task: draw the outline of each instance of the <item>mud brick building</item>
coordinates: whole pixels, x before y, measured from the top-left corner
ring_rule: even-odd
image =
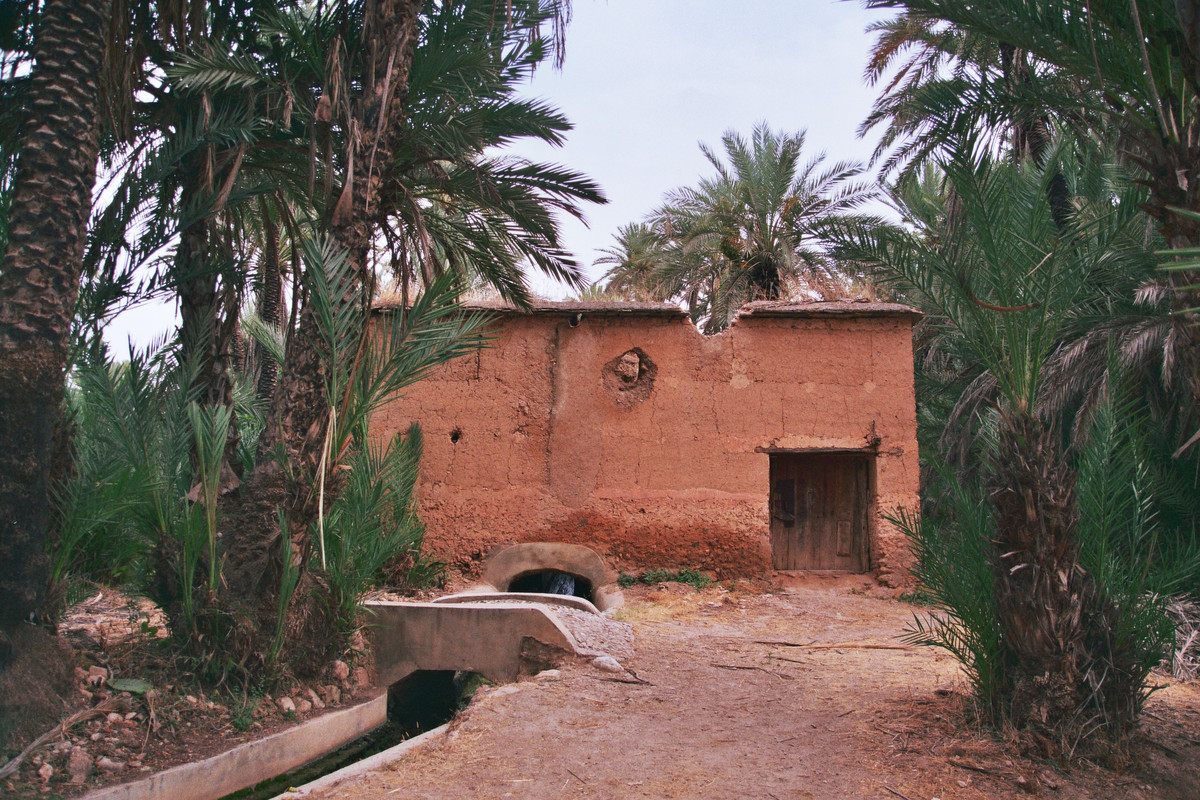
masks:
[[[452,362],[381,409],[373,423],[374,436],[391,436],[417,419],[425,432],[425,453],[418,492],[429,552],[467,570],[498,546],[521,542],[563,542],[589,545],[621,570],[699,568],[727,576],[760,576],[772,570],[825,570],[875,573],[886,583],[903,583],[910,559],[904,539],[880,517],[882,511],[917,504],[918,462],[910,328],[919,314],[904,306],[863,302],[754,303],[722,334],[704,337],[678,307],[662,304],[542,303],[529,313],[493,307],[495,338],[490,347]]]

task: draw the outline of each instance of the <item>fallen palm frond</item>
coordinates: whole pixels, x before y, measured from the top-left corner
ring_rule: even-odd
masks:
[[[1166,612],[1175,628],[1175,640],[1168,664],[1163,665],[1175,679],[1183,681],[1194,681],[1200,673],[1200,605],[1188,596],[1174,597],[1167,605]]]

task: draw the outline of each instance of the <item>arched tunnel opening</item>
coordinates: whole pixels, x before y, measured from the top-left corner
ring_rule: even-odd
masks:
[[[507,587],[507,592],[561,595],[578,597],[590,601],[594,601],[592,583],[585,578],[558,570],[546,569],[520,575],[512,580]]]
[[[388,724],[402,733],[404,738],[415,736],[437,727],[449,721],[457,711],[464,707],[485,679],[473,672],[446,670],[421,670],[410,674],[390,686],[388,690],[387,716]]]

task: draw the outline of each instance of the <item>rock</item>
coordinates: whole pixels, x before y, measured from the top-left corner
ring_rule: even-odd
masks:
[[[43,763],[37,772],[43,783],[48,783],[54,773],[54,768],[48,763]]]
[[[297,710],[294,702],[288,697],[281,697],[275,702],[282,713],[293,713]]]
[[[196,697],[191,695],[186,695],[184,699],[188,704],[193,705],[197,705],[198,701]]]
[[[533,678],[538,681],[550,681],[559,679],[561,675],[561,671],[557,669],[549,669],[539,672]]]
[[[90,740],[94,742],[98,742],[103,738],[103,734],[98,731],[90,734]]]
[[[311,687],[306,689],[306,694],[313,707],[317,709],[321,709],[325,708],[325,704],[317,693]]]
[[[78,784],[84,783],[91,772],[93,765],[93,760],[89,753],[83,747],[76,747],[71,750],[68,762],[67,769],[71,776],[71,783]]]
[[[676,595],[688,595],[697,593],[696,588],[690,584],[674,581],[666,581],[655,585],[655,591],[664,592]]]
[[[334,705],[340,704],[342,698],[340,686],[330,684],[323,687],[324,691],[324,698],[327,703]]]
[[[371,685],[371,680],[368,671],[363,667],[356,667],[353,671],[351,678],[352,684],[357,688],[363,688]]]
[[[313,707],[311,702],[303,698],[298,698],[293,701],[297,712],[302,713],[306,713],[311,711]]]
[[[105,719],[109,723],[117,723],[122,722],[124,718],[120,713],[111,712],[106,715]]]
[[[74,667],[74,675],[77,680],[82,681],[86,681],[88,677],[88,672],[79,667]]]
[[[102,772],[116,772],[124,769],[126,765],[124,762],[112,760],[106,756],[102,756],[96,761],[96,765]]]
[[[604,655],[596,658],[591,662],[594,667],[603,671],[619,673],[623,673],[624,669],[616,659],[608,655]]]
[[[352,636],[350,640],[350,647],[355,651],[362,653],[366,653],[368,650],[368,646],[362,631],[358,629]]]
[[[102,685],[108,679],[108,672],[105,668],[98,666],[90,666],[87,673],[86,681],[89,685],[98,686]]]
[[[331,670],[335,680],[340,681],[346,680],[350,674],[350,670],[347,664],[339,659],[333,662]]]

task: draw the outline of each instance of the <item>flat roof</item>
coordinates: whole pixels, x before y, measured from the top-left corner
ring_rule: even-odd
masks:
[[[839,316],[884,317],[922,317],[923,313],[916,309],[902,304],[856,300],[819,301],[758,301],[742,306],[737,317],[767,316],[806,317],[834,315]]]
[[[851,317],[907,317],[916,318],[923,315],[918,310],[902,304],[873,302],[862,300],[839,300],[835,301],[761,301],[750,303],[739,310],[738,317],[788,317],[799,318],[828,316]],[[617,316],[653,316],[687,318],[687,312],[676,304],[653,302],[541,301],[534,302],[528,311],[500,301],[463,302],[461,306],[464,310],[509,314],[551,314],[570,315],[579,314]],[[384,311],[398,308],[400,303],[386,302],[375,305],[375,310]]]

